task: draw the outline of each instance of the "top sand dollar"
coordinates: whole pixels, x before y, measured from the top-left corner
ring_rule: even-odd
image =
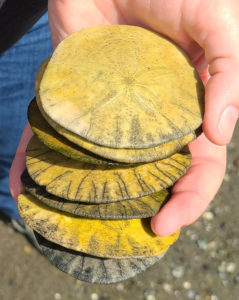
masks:
[[[48,117],[64,128],[95,144],[115,148],[147,148],[154,147],[186,135],[192,132],[200,126],[202,119],[203,108],[204,88],[195,70],[183,52],[170,41],[153,32],[136,26],[116,25],[105,25],[85,29],[70,36],[60,43],[49,62],[42,79],[39,90],[41,106]]]

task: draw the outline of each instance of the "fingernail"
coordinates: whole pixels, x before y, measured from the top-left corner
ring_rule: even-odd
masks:
[[[238,110],[237,108],[233,106],[229,106],[223,112],[219,121],[218,127],[220,134],[226,143],[230,142],[230,141],[232,137],[233,131],[237,122],[238,118]]]
[[[170,235],[175,233],[177,231],[181,229],[175,224],[171,224],[174,222],[172,222],[169,224],[167,224],[161,228],[161,226],[156,226],[157,222],[158,221],[154,218],[156,217],[152,217],[151,222],[151,228],[154,233],[160,237],[166,237]]]

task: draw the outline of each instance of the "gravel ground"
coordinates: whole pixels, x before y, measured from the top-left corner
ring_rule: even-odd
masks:
[[[239,138],[239,125],[228,148],[228,166],[222,187],[209,208],[198,221],[183,230],[179,239],[162,260],[142,274],[120,283],[109,285],[95,285],[78,281],[59,271],[32,247],[24,237],[13,230],[8,219],[0,214],[0,234],[1,238],[0,249],[0,300],[46,300],[50,299],[61,300],[81,299],[88,300],[123,300],[133,298],[139,300],[167,300],[175,299],[216,300],[232,300],[239,299],[239,264],[237,260],[239,247],[239,230],[238,223],[239,208],[237,201],[239,194],[239,146],[237,142]]]

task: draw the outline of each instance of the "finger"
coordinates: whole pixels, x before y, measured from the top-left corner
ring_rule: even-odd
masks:
[[[175,185],[173,189],[173,193],[170,199],[155,217],[152,218],[151,225],[154,232],[160,236],[166,236],[171,234],[181,228],[194,222],[205,210],[210,202],[214,197],[221,184],[224,176],[226,164],[226,147],[213,144],[202,134],[199,138],[190,144],[190,150],[192,153],[192,163],[188,171]]]
[[[227,2],[220,0],[211,0],[209,5],[208,1],[193,2],[195,1],[185,1],[183,7],[182,23],[186,31],[191,38],[198,43],[205,52],[205,56],[209,66],[210,78],[206,86],[205,92],[205,112],[203,126],[204,134],[214,143],[221,145],[227,144],[231,138],[238,118],[239,104],[239,42],[238,38],[239,34],[239,5],[237,0],[231,0]]]
[[[110,0],[90,0],[86,1],[76,0],[49,0],[48,3],[49,23],[52,36],[52,40],[54,48],[65,38],[69,35],[84,28],[92,26],[114,24],[121,24],[125,22],[116,5],[114,1]]]
[[[233,134],[234,129],[238,119],[238,115],[239,105],[238,101],[239,89],[239,83],[238,79],[239,73],[231,74],[231,71],[224,72],[220,71],[217,73],[212,75],[208,82],[206,87],[205,102],[205,111],[203,125],[203,130],[207,137],[213,142],[219,145],[224,145],[230,142]],[[222,62],[217,62],[222,65],[220,67],[221,69],[223,64],[227,64],[233,69],[236,63]],[[239,63],[238,66],[239,69]]]
[[[22,188],[22,185],[20,177],[25,168],[25,151],[28,143],[33,134],[30,126],[28,122],[26,126],[27,127],[25,127],[20,141],[18,146],[17,151],[10,170],[9,182],[10,190],[12,197],[16,200]]]

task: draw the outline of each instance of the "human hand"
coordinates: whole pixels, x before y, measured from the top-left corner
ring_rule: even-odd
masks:
[[[172,197],[157,215],[152,218],[152,228],[158,235],[168,235],[180,228],[193,222],[200,216],[214,196],[220,186],[224,175],[226,163],[226,149],[224,145],[230,141],[238,115],[239,101],[236,97],[239,93],[239,44],[238,40],[239,28],[239,3],[235,0],[226,1],[221,0],[201,1],[180,0],[172,2],[167,0],[153,0],[149,1],[143,0],[94,0],[85,1],[77,0],[49,0],[49,19],[54,47],[69,34],[86,27],[103,24],[125,24],[136,25],[149,28],[167,36],[184,49],[196,67],[205,85],[205,112],[203,124],[204,133],[196,140],[189,145],[192,153],[192,164],[186,175],[175,184]],[[10,179],[10,183],[19,181],[13,180],[17,164],[13,163]],[[12,190],[15,197],[19,191],[20,185],[16,184]],[[25,145],[29,134],[29,129],[24,136]]]

